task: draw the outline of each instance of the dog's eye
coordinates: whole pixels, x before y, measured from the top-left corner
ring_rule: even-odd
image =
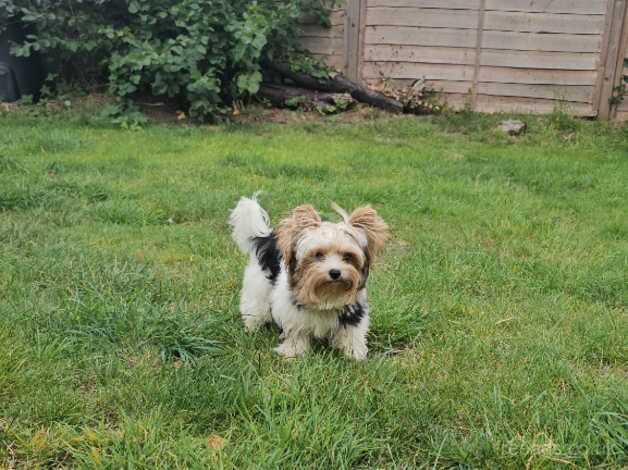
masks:
[[[353,262],[355,258],[353,254],[351,253],[345,253],[343,256],[343,261],[349,263]]]
[[[321,260],[324,259],[324,253],[320,252],[316,252],[314,256],[317,260]]]

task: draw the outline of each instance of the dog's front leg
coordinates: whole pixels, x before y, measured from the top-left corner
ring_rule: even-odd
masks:
[[[287,358],[291,358],[306,352],[310,347],[310,335],[301,332],[293,333],[295,332],[290,332],[285,335],[282,343],[274,349],[275,352]]]
[[[348,357],[358,360],[362,360],[366,358],[368,351],[366,336],[368,328],[368,318],[364,318],[356,325],[340,325],[331,340],[332,347],[339,349]]]

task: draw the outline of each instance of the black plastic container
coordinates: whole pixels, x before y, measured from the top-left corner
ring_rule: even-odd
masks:
[[[41,58],[37,53],[28,58],[15,57],[10,54],[10,42],[22,42],[25,36],[25,32],[16,24],[9,24],[5,31],[0,35],[0,101],[10,102],[16,100],[25,95],[32,95],[35,99],[39,99],[39,95],[44,79],[44,72]]]

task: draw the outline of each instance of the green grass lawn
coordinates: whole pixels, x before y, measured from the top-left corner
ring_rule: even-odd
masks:
[[[0,466],[275,468],[411,467],[560,468],[596,466],[618,468],[627,466],[627,343],[628,129],[571,119],[560,114],[545,118],[528,117],[530,132],[514,141],[491,130],[498,117],[447,115],[436,118],[406,118],[350,124],[327,122],[287,125],[265,124],[217,127],[151,125],[140,131],[117,130],[95,119],[66,112],[37,117],[21,112],[0,116]],[[351,362],[321,343],[305,356],[288,362],[270,351],[279,340],[276,327],[245,335],[238,315],[238,294],[245,260],[231,241],[226,220],[238,197],[264,189],[261,201],[274,221],[299,203],[312,202],[326,218],[334,217],[329,204],[333,199],[347,208],[371,202],[390,225],[392,236],[368,284],[373,316],[367,361]]]

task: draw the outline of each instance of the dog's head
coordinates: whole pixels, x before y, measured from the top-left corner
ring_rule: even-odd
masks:
[[[365,285],[369,272],[369,268],[386,240],[388,227],[371,206],[365,206],[355,209],[350,215],[334,204],[334,209],[344,218],[341,223],[323,222],[314,208],[310,205],[303,205],[294,209],[290,215],[281,221],[276,231],[278,247],[282,254],[289,278],[290,285],[295,299],[298,303],[322,309],[335,309],[354,302],[358,291]]]

